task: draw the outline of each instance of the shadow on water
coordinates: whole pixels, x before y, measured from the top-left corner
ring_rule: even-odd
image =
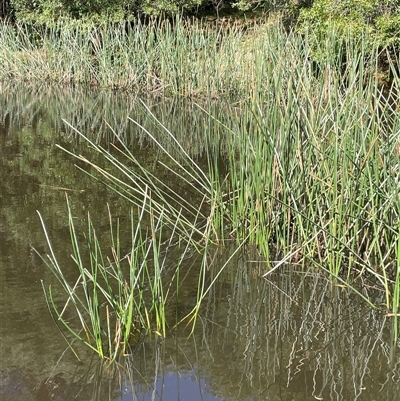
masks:
[[[260,278],[267,268],[254,249],[245,249],[229,263],[205,300],[193,336],[183,326],[171,331],[165,340],[155,335],[132,349],[130,354],[111,367],[92,361],[90,352],[79,350],[83,362],[78,362],[69,350],[46,309],[40,281],[53,285],[55,280],[30,250],[31,243],[45,254],[47,249],[36,211],[41,210],[63,266],[71,266],[64,191],[69,191],[77,221],[84,220],[89,210],[99,233],[108,231],[106,204],[111,204],[115,216],[120,217],[122,225],[128,220],[128,205],[72,166],[75,160],[56,148],[55,143],[81,154],[87,149],[61,121],[61,116],[83,132],[92,132],[93,138],[107,145],[112,137],[112,131],[105,121],[130,145],[140,159],[155,167],[160,156],[135,125],[126,118],[130,116],[157,135],[152,119],[136,99],[103,92],[71,92],[61,89],[31,92],[20,89],[6,92],[3,87],[0,93],[0,238],[1,242],[0,267],[0,400],[39,401],[60,400],[165,400],[279,400],[283,401],[312,400],[396,400],[400,391],[400,375],[399,342],[393,343],[392,326],[381,312],[372,309],[346,289],[334,285],[315,272],[297,272],[295,266],[286,266],[264,279]],[[150,99],[145,101],[159,119],[177,135],[179,141],[200,159],[202,155],[204,130],[213,126],[194,104]],[[193,306],[197,290],[195,260],[188,269],[184,286],[179,289],[179,302],[169,310],[172,321],[185,315]],[[206,278],[210,282],[232,253],[230,248],[209,255],[212,262]],[[219,116],[232,117],[236,112],[234,106],[210,105]],[[385,300],[378,291],[373,301],[377,306]],[[121,235],[121,241],[129,242],[129,230]],[[217,124],[213,128],[218,135],[223,135],[221,126]]]

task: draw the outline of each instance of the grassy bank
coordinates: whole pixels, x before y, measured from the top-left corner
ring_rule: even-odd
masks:
[[[324,69],[324,64],[331,62],[330,58],[337,57],[338,48],[329,48],[333,43],[321,43],[322,49],[314,48],[312,55],[308,36],[293,33],[288,36],[279,22],[268,20],[253,22],[240,21],[228,23],[224,21],[205,22],[201,20],[176,20],[153,21],[145,24],[140,21],[100,25],[61,23],[52,27],[1,24],[0,29],[0,80],[11,80],[29,83],[50,83],[58,85],[79,84],[137,92],[211,98],[229,95],[244,99],[268,95],[264,81],[269,80],[274,69],[281,68],[288,63],[300,63],[305,68],[309,68],[316,54],[321,65],[318,69]]]
[[[250,89],[255,90],[254,71],[248,70],[254,58],[252,52],[256,50],[265,28],[261,25],[252,27],[254,41],[244,44],[244,32],[239,25],[233,24],[228,30],[217,24],[204,24],[200,21],[185,21],[178,19],[174,21],[156,21],[146,24],[137,21],[129,25],[122,23],[102,26],[60,25],[53,28],[28,28],[23,25],[11,26],[3,24],[0,30],[1,58],[0,78],[31,82],[42,82],[58,84],[80,84],[139,92],[193,96],[200,94],[214,96],[232,93],[241,94]]]
[[[154,119],[158,129],[164,131],[169,150],[149,132],[143,129],[151,140],[155,141],[169,162],[159,165],[200,195],[198,203],[177,195],[167,181],[161,181],[137,159],[121,140],[117,154],[94,143],[83,132],[79,133],[89,144],[92,150],[104,156],[104,165],[93,165],[88,155],[76,157],[93,168],[91,174],[138,207],[143,206],[143,211],[174,231],[179,239],[205,255],[200,270],[205,271],[209,244],[235,240],[240,248],[244,243],[255,245],[266,261],[264,276],[279,271],[280,266],[290,264],[302,268],[313,266],[327,273],[334,284],[350,286],[369,302],[368,288],[378,288],[386,294],[385,306],[397,323],[400,287],[400,234],[399,219],[400,203],[399,182],[400,132],[398,60],[389,61],[391,80],[383,85],[378,59],[384,50],[367,47],[363,39],[354,41],[351,35],[339,41],[333,30],[321,45],[316,62],[312,38],[294,33],[288,35],[277,25],[256,25],[246,32],[234,26],[226,32],[212,30],[197,23],[189,27],[179,22],[172,28],[170,23],[148,27],[129,30],[130,44],[122,46],[124,35],[117,40],[113,30],[109,43],[103,36],[95,58],[98,62],[95,76],[100,85],[138,88],[186,96],[203,95],[206,99],[228,94],[235,99],[230,123],[223,123],[217,131],[206,130],[205,147],[208,169],[201,168],[162,122]],[[208,291],[202,272],[199,276],[198,304],[193,311],[197,313],[199,304]],[[82,57],[72,71],[84,75],[89,71]],[[220,119],[204,110],[204,123]],[[133,60],[139,60],[133,69]]]

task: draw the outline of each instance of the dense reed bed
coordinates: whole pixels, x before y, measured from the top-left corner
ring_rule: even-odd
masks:
[[[263,92],[262,81],[267,70],[260,63],[263,59],[274,66],[274,59],[263,58],[270,47],[281,46],[283,52],[286,36],[283,30],[266,21],[250,23],[233,23],[225,24],[206,22],[199,20],[188,21],[178,18],[174,20],[155,21],[144,24],[138,20],[131,23],[109,24],[96,26],[60,23],[52,27],[17,25],[12,26],[4,23],[0,26],[0,80],[9,79],[31,83],[80,84],[155,94],[216,97],[223,95],[238,95],[243,98]]]
[[[213,95],[235,91],[250,83],[251,73],[243,82],[243,64],[248,60],[241,60],[250,49],[240,49],[244,33],[239,26],[233,25],[226,33],[222,27],[211,24],[205,25],[198,20],[186,22],[178,18],[173,21],[156,21],[144,24],[138,20],[132,23],[109,24],[101,26],[89,26],[60,24],[50,28],[2,25],[0,29],[0,56],[2,63],[0,70],[0,77],[23,81],[50,82],[57,84],[81,84],[151,93],[165,93],[183,95],[209,94]]]
[[[284,44],[284,52],[277,42],[263,54],[263,60],[275,60],[274,65],[260,61],[260,70],[265,69],[262,82],[263,95],[245,102],[244,112],[232,117],[233,122],[229,128],[226,124],[223,137],[211,134],[206,138],[209,164],[207,176],[176,140],[175,145],[181,156],[167,154],[175,166],[164,166],[203,195],[209,207],[206,211],[200,206],[180,197],[177,204],[164,198],[160,205],[168,204],[174,220],[182,210],[190,211],[186,226],[191,227],[200,209],[212,226],[211,232],[220,240],[227,235],[242,241],[247,235],[274,268],[281,263],[315,264],[340,280],[347,281],[357,277],[363,280],[373,276],[387,293],[387,306],[395,306],[393,280],[398,280],[397,258],[399,201],[398,186],[399,175],[398,164],[400,123],[397,107],[398,76],[389,91],[384,92],[378,77],[377,55],[363,53],[362,43],[347,42],[335,53],[328,53],[330,58],[320,63],[317,75],[307,56],[312,49],[300,45],[295,37],[289,37]],[[144,182],[154,191],[174,192],[148,174],[140,186],[131,187],[140,180],[126,164],[122,169],[129,182],[119,183],[119,189],[128,198],[140,193]],[[91,143],[93,147],[115,165],[120,164],[116,157]],[[218,152],[223,159],[225,175],[221,175],[220,166],[215,157]],[[174,141],[173,134],[156,119],[156,124],[163,128],[167,137]],[[327,48],[338,49],[333,35],[327,43]],[[135,157],[125,148],[124,153],[131,164]],[[108,173],[107,179],[112,181],[117,178]],[[204,112],[205,121],[211,117]],[[150,138],[157,140],[147,131]]]
[[[237,249],[245,244],[254,244],[266,261],[264,277],[286,263],[305,268],[315,267],[326,272],[335,284],[349,286],[374,307],[367,289],[377,288],[385,293],[385,305],[397,326],[400,287],[399,166],[400,133],[398,60],[389,61],[391,82],[383,86],[378,61],[383,50],[372,47],[363,39],[356,42],[350,37],[340,41],[332,31],[316,53],[312,36],[285,33],[282,27],[274,25],[254,26],[250,34],[234,27],[229,32],[211,31],[197,23],[189,27],[178,21],[173,25],[169,22],[151,27],[131,28],[121,36],[109,42],[102,35],[96,55],[96,81],[103,86],[137,87],[183,95],[206,94],[209,99],[216,94],[230,94],[237,109],[233,108],[230,123],[221,123],[221,130],[205,130],[205,154],[209,168],[201,167],[163,123],[153,116],[158,131],[165,132],[162,141],[132,119],[158,147],[168,161],[158,166],[198,194],[190,199],[176,192],[168,181],[161,180],[137,158],[117,134],[118,144],[108,150],[90,140],[84,132],[76,132],[89,143],[91,150],[104,156],[104,165],[94,164],[88,155],[73,155],[91,167],[89,173],[171,230],[179,239],[204,255],[200,270],[206,270],[207,251],[211,242],[220,244],[233,240],[237,242]],[[200,271],[194,318],[210,287],[205,287],[204,276]],[[81,62],[71,70],[89,82],[93,79]],[[204,109],[204,124],[221,120]],[[83,275],[97,286],[95,278],[83,271]],[[131,66],[134,48],[138,65]],[[129,37],[130,46],[121,45]]]

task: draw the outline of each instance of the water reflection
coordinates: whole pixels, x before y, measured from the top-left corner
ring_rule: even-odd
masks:
[[[120,92],[98,91],[89,91],[81,88],[43,87],[36,88],[10,87],[3,85],[0,89],[0,137],[12,140],[12,135],[24,127],[29,127],[34,138],[39,134],[43,138],[52,141],[56,132],[68,142],[78,140],[74,130],[67,127],[63,120],[69,123],[77,130],[84,133],[91,139],[106,146],[111,142],[115,142],[115,133],[127,144],[135,148],[155,147],[141,128],[147,129],[169,152],[174,150],[173,144],[165,141],[160,125],[155,123],[155,117],[173,132],[180,144],[194,156],[201,156],[204,149],[204,139],[209,129],[222,138],[226,130],[226,126],[234,126],[240,123],[234,116],[240,117],[238,106],[224,101],[199,104],[183,99],[167,99],[150,97],[145,99],[140,99]],[[218,116],[222,124],[217,123],[212,116]],[[200,107],[204,107],[210,115],[202,111]]]
[[[399,377],[400,358],[394,354],[400,343],[393,345],[391,331],[393,327],[380,312],[369,308],[359,298],[343,288],[334,286],[322,276],[314,273],[305,274],[294,271],[292,267],[286,267],[268,281],[259,278],[258,270],[265,268],[246,251],[238,259],[229,265],[208,299],[193,337],[188,338],[186,332],[180,330],[163,341],[159,340],[142,345],[126,362],[127,375],[133,384],[133,391],[137,398],[146,397],[152,392],[162,401],[179,399],[180,389],[187,382],[187,375],[191,376],[200,388],[204,384],[215,397],[226,400],[351,400],[395,399],[400,390]],[[166,384],[161,395],[158,386],[163,377],[169,379],[171,374],[173,378],[167,383],[177,383],[172,391]],[[215,267],[215,274],[225,256],[221,255],[222,260]],[[182,382],[179,381],[179,372],[183,372]],[[145,383],[151,390],[142,390]],[[380,301],[380,294],[376,294],[376,301]]]
[[[140,127],[128,119],[128,115],[157,136],[157,132],[154,128],[154,119],[137,99],[121,94],[105,92],[90,92],[60,88],[38,88],[8,87],[1,85],[0,90],[0,311],[1,318],[0,331],[0,389],[27,388],[19,393],[19,398],[26,392],[32,399],[32,391],[37,391],[42,380],[53,376],[60,372],[75,371],[76,361],[70,352],[66,352],[66,345],[47,310],[41,286],[41,280],[47,285],[55,285],[54,277],[45,269],[42,263],[31,250],[31,245],[44,254],[48,251],[36,211],[40,210],[62,266],[71,266],[67,212],[64,193],[68,191],[79,235],[83,235],[87,213],[90,213],[101,240],[108,241],[109,224],[107,216],[107,202],[115,218],[119,218],[122,228],[129,219],[130,205],[73,166],[76,160],[55,146],[60,145],[66,149],[81,154],[88,152],[87,144],[80,143],[77,133],[62,122],[63,118],[107,148],[116,133],[130,146],[138,159],[156,168],[160,155],[149,142]],[[195,156],[200,157],[205,142],[198,139],[204,136],[204,113],[192,103],[162,101],[158,99],[146,99],[146,106],[174,132],[180,135],[179,139]],[[130,242],[129,228],[120,234],[121,244]],[[86,367],[80,366],[77,375],[84,373]],[[68,377],[67,381],[70,385],[76,380]],[[80,350],[84,360],[87,356],[84,351]],[[97,163],[96,155],[91,154],[92,159]],[[13,391],[12,399],[18,398]],[[162,178],[171,181],[171,176]],[[27,383],[25,387],[16,384]],[[62,365],[57,364],[61,357]]]
[[[163,375],[155,377],[154,381],[151,386],[147,385],[139,385],[134,389],[135,399],[142,401],[170,400],[211,401],[218,401],[223,399],[212,394],[212,390],[208,384],[207,380],[203,378],[199,378],[195,371],[184,372],[186,371],[169,371]],[[125,394],[120,399],[124,401],[132,400],[132,391],[128,386]]]
[[[73,167],[75,160],[54,146],[58,144],[79,154],[88,150],[74,132],[61,121],[62,117],[107,147],[114,130],[134,150],[139,160],[155,166],[160,156],[137,125],[143,126],[157,136],[154,120],[137,99],[113,93],[73,91],[61,88],[5,91],[4,85],[0,91],[0,313],[1,317],[0,400],[7,400],[136,400],[316,400],[396,400],[400,391],[399,342],[393,343],[392,325],[380,311],[373,310],[349,291],[334,285],[315,272],[296,272],[294,267],[283,267],[265,280],[259,278],[266,268],[254,249],[246,249],[228,265],[205,301],[198,324],[192,337],[183,327],[169,333],[167,339],[149,338],[116,366],[90,365],[90,353],[79,349],[83,362],[79,363],[68,349],[46,309],[40,281],[54,285],[54,279],[30,250],[31,243],[46,253],[46,247],[36,210],[43,215],[63,266],[71,264],[64,192],[68,190],[78,228],[89,211],[98,232],[106,236],[108,231],[107,202],[111,205],[114,215],[120,217],[122,226],[129,218],[129,206],[89,177]],[[163,122],[194,155],[201,159],[205,132],[212,129],[223,140],[224,129],[193,104],[150,99],[145,101],[158,119]],[[189,272],[178,305],[171,306],[171,316],[182,315],[193,307],[197,278]],[[241,121],[233,105],[208,105],[212,113],[227,117],[232,127]],[[208,282],[212,280],[231,253],[230,248],[209,257],[214,261],[208,272]],[[121,233],[121,242],[129,241],[129,229]],[[385,300],[376,292],[373,302],[378,305]],[[128,120],[132,116],[139,124]]]

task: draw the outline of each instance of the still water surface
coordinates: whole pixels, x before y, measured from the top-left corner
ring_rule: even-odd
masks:
[[[88,147],[62,122],[62,118],[107,147],[113,137],[108,124],[128,143],[139,159],[157,169],[158,151],[127,117],[132,117],[157,136],[157,128],[138,100],[121,94],[41,88],[31,89],[2,87],[0,91],[0,320],[0,400],[122,400],[194,400],[278,400],[285,401],[308,400],[400,400],[400,344],[393,341],[393,324],[381,311],[373,310],[348,290],[331,285],[318,271],[298,272],[297,266],[287,266],[265,279],[260,278],[267,268],[254,249],[246,248],[230,261],[206,300],[192,337],[183,326],[169,332],[165,340],[155,335],[148,337],[115,366],[103,366],[86,350],[76,346],[83,361],[77,361],[58,331],[46,307],[41,282],[54,285],[54,279],[31,249],[31,244],[45,255],[47,248],[36,210],[42,214],[59,259],[67,269],[71,264],[65,192],[68,192],[77,221],[84,221],[89,210],[98,232],[108,232],[107,202],[115,215],[128,224],[128,205],[74,166],[75,160],[54,145],[58,144],[75,153],[85,153]],[[178,140],[201,162],[204,131],[210,129],[222,138],[223,129],[193,104],[168,100],[145,99],[151,110],[178,138]],[[191,310],[196,294],[196,257],[187,266],[188,278],[177,307],[182,314]],[[229,126],[235,127],[236,106],[219,104],[206,106]],[[232,249],[222,249],[209,256],[214,262],[208,273],[210,281],[228,259]],[[383,295],[377,292],[373,300],[377,305],[384,302]]]

